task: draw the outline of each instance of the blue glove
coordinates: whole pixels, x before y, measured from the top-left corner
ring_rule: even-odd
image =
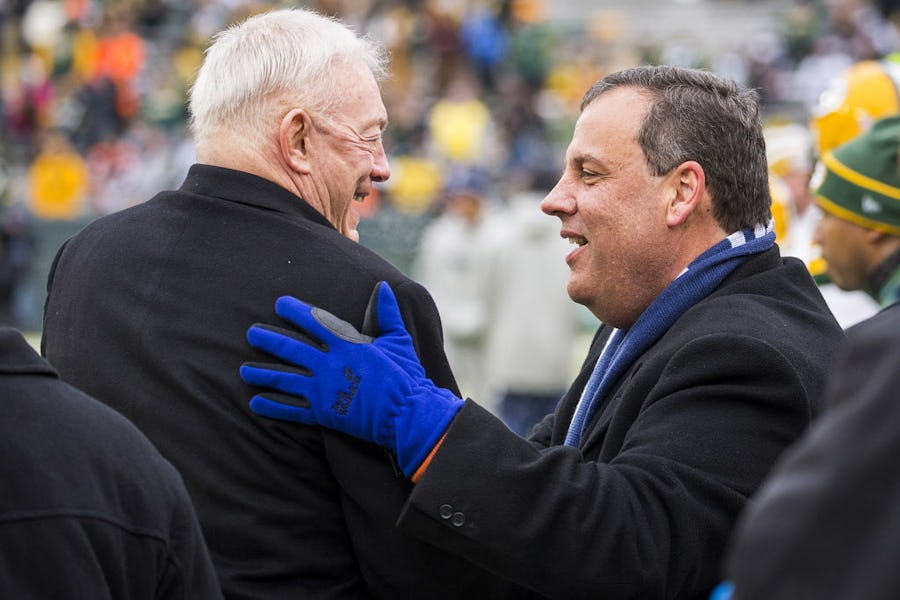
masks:
[[[411,476],[440,439],[464,402],[450,391],[437,387],[427,377],[416,355],[410,335],[406,330],[394,295],[387,283],[381,282],[375,287],[366,320],[374,318],[380,337],[374,338],[361,334],[350,324],[325,311],[288,296],[280,297],[276,303],[276,313],[297,327],[299,332],[257,323],[248,330],[247,338],[251,345],[288,363],[284,364],[244,363],[240,369],[241,378],[247,383],[272,389],[279,393],[262,393],[251,398],[250,407],[255,413],[271,418],[327,427],[394,450],[404,475]]]

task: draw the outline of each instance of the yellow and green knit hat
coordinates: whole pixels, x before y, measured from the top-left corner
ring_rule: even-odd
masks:
[[[900,236],[900,163],[897,158],[900,147],[900,114],[877,121],[869,131],[824,154],[811,182],[816,198],[816,202],[824,211],[867,228]]]

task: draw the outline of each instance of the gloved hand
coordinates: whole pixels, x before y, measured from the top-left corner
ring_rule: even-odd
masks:
[[[450,391],[437,387],[427,377],[416,355],[410,335],[406,330],[394,294],[386,282],[380,282],[374,290],[367,318],[374,316],[379,337],[374,338],[361,334],[351,325],[328,312],[285,295],[276,301],[276,313],[297,327],[299,332],[257,323],[248,330],[247,338],[251,345],[284,361],[289,364],[245,363],[240,368],[241,377],[247,383],[272,389],[280,393],[262,393],[251,398],[250,407],[255,413],[272,418],[322,426],[392,449],[404,474],[410,477],[440,439],[464,402]]]

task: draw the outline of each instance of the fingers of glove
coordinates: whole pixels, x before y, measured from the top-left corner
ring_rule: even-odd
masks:
[[[301,330],[322,341],[322,349],[326,351],[329,343],[333,340],[335,333],[326,325],[322,323],[321,318],[315,315],[324,311],[290,296],[281,296],[276,300],[275,311],[279,316],[297,326]],[[346,324],[352,329],[352,325]]]
[[[308,377],[312,375],[312,371],[304,366],[298,366],[281,363],[274,363],[252,362],[248,361],[241,365],[253,369],[257,369],[279,371],[289,374]]]
[[[273,393],[255,395],[249,402],[252,411],[257,414],[274,419],[292,421],[307,424],[317,424],[314,413],[309,407],[309,403],[302,398]],[[306,406],[299,406],[305,402]]]
[[[309,370],[304,368],[296,369],[287,365],[264,363],[244,363],[240,368],[240,376],[247,384],[270,388],[283,392],[303,396],[310,383]]]
[[[373,338],[361,333],[350,323],[341,319],[324,309],[312,306],[289,296],[282,296],[276,302],[276,313],[283,318],[297,325],[304,334],[309,331],[324,341],[322,350],[327,350],[327,343],[333,339],[331,336],[335,336],[345,341],[358,344],[371,343]]]
[[[306,335],[296,331],[261,323],[256,323],[247,330],[247,339],[251,346],[301,367],[306,367],[317,355],[321,355],[327,348],[313,340]]]

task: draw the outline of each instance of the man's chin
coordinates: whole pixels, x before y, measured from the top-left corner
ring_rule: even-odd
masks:
[[[360,220],[360,214],[351,206],[348,213],[345,218],[342,229],[342,234],[355,242],[359,243],[360,237],[358,227]]]
[[[567,292],[571,300],[576,303],[588,306],[591,299],[589,294],[586,294],[584,290],[579,286],[577,282],[573,282],[571,276],[567,284]]]

